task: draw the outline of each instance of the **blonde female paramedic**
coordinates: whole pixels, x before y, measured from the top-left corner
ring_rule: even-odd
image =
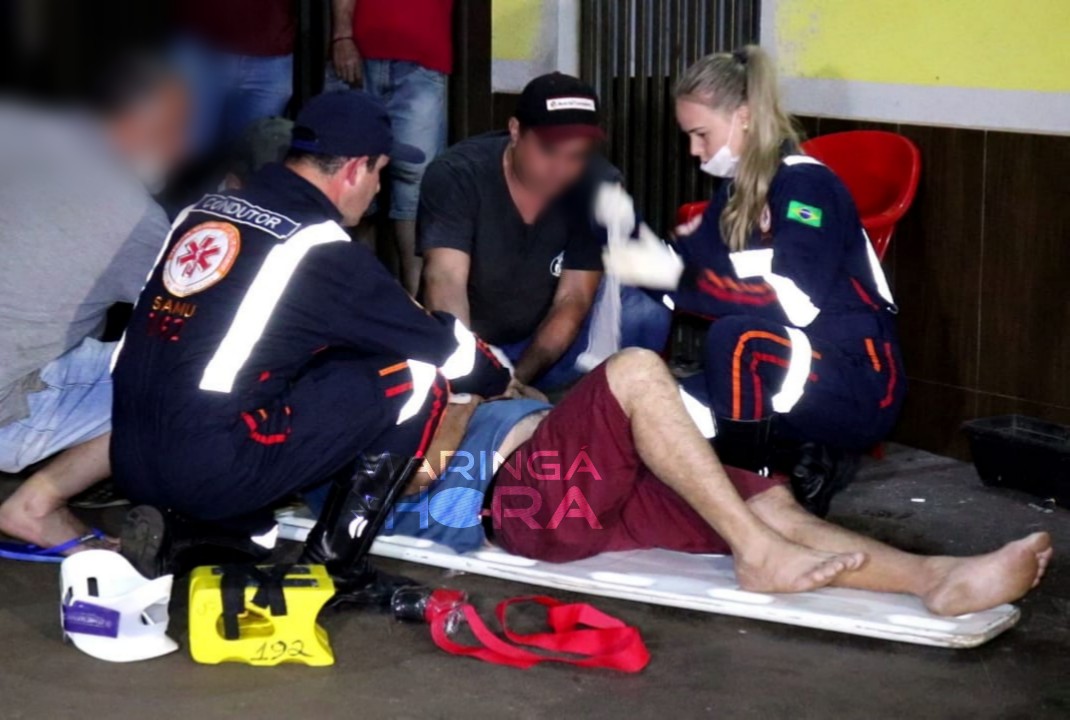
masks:
[[[894,321],[896,308],[882,269],[862,226],[850,194],[836,175],[819,161],[802,153],[792,119],[781,109],[772,61],[760,47],[748,46],[734,53],[709,55],[687,69],[675,91],[677,120],[704,172],[725,179],[700,219],[678,230],[677,249],[684,264],[677,289],[666,298],[677,310],[715,318],[706,337],[703,376],[684,388],[706,399],[717,423],[717,449],[726,462],[760,470],[777,467],[776,447],[787,443],[795,453],[787,467],[799,500],[817,514],[826,514],[830,497],[851,473],[852,458],[884,439],[895,422],[906,386]],[[607,270],[628,265],[608,257]]]

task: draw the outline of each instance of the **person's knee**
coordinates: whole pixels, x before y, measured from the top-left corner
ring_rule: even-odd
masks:
[[[608,360],[606,366],[606,375],[612,392],[626,407],[626,399],[659,381],[671,380],[671,376],[664,362],[656,352],[642,348],[633,347],[621,350]]]
[[[612,356],[608,362],[608,371],[627,376],[639,376],[662,375],[667,373],[667,367],[664,361],[656,352],[645,348],[634,347],[623,349]]]

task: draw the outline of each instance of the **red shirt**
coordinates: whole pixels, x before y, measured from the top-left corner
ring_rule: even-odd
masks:
[[[452,69],[452,16],[453,0],[356,0],[353,21],[353,34],[361,56],[368,59],[409,61],[448,75]]]
[[[271,56],[287,55],[293,52],[296,29],[293,0],[179,0],[175,3],[176,19],[182,28],[221,51],[240,55]]]

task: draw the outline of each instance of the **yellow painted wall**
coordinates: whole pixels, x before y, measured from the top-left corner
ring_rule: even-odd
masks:
[[[533,57],[541,26],[542,0],[490,0],[492,4],[492,58],[500,60],[529,60]]]
[[[1070,93],[1070,0],[777,0],[776,27],[778,59],[781,71],[787,76],[920,85]],[[518,3],[493,0],[495,5],[513,5]]]

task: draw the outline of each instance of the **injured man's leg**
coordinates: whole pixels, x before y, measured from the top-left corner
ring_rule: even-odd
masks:
[[[939,615],[960,615],[985,609],[1016,600],[1038,585],[1053,555],[1050,537],[1047,533],[1039,532],[1005,545],[995,552],[973,557],[924,556],[907,553],[817,518],[796,503],[790,491],[783,487],[775,487],[749,500],[748,505],[757,516],[782,535],[801,544],[831,552],[840,552],[848,548],[866,553],[868,560],[861,568],[844,574],[834,580],[832,585],[876,591],[914,594],[922,599],[929,610]]]
[[[0,505],[0,533],[46,548],[60,546],[73,538],[86,537],[91,530],[69,510],[66,501],[108,476],[110,471],[109,454],[110,432],[89,441],[65,450],[37,471],[18,487],[14,493]],[[112,539],[106,538],[99,540],[89,540],[73,548],[69,552],[93,548],[114,548],[117,542]]]
[[[738,580],[744,589],[767,592],[800,592],[828,585],[913,594],[921,597],[931,611],[942,614],[964,614],[1018,599],[1038,583],[1053,553],[1047,533],[1037,533],[991,554],[972,558],[924,557],[908,554],[818,520],[794,503],[790,492],[773,480],[731,470],[726,471],[686,410],[675,381],[664,364],[653,352],[630,350],[618,354],[584,380],[547,416],[516,451],[526,458],[549,452],[569,454],[579,447],[589,454],[595,471],[591,480],[565,479],[584,493],[591,512],[555,513],[556,523],[535,515],[530,526],[512,521],[503,506],[521,485],[544,498],[569,500],[560,477],[554,482],[529,467],[512,480],[499,470],[495,483],[496,537],[507,550],[554,562],[575,559],[604,551],[658,547],[696,552],[732,551]],[[501,449],[507,457],[514,448]]]

